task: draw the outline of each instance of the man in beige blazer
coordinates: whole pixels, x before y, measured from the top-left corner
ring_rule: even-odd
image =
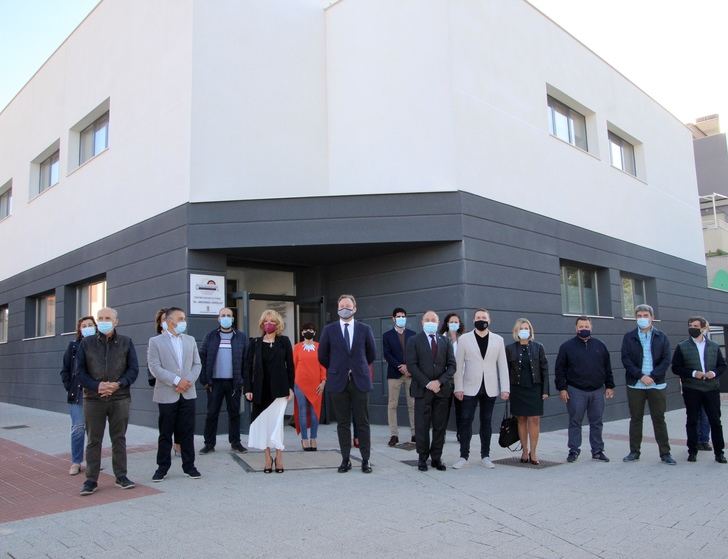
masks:
[[[201,476],[194,464],[194,434],[196,393],[195,384],[201,370],[201,362],[195,338],[184,334],[186,327],[185,312],[181,309],[174,307],[167,310],[166,318],[167,330],[149,340],[147,359],[148,368],[157,381],[154,387],[153,400],[159,407],[159,432],[157,462],[158,468],[151,479],[156,482],[161,482],[165,477],[171,465],[172,434],[181,447],[182,467],[187,476],[198,480]]]
[[[488,468],[495,468],[489,456],[492,431],[491,422],[495,402],[498,395],[504,400],[509,399],[510,385],[504,340],[501,336],[489,331],[490,317],[488,310],[482,308],[475,311],[474,319],[474,329],[461,336],[458,342],[456,357],[456,371],[454,377],[454,396],[461,401],[461,423],[458,429],[458,436],[460,443],[460,458],[453,464],[452,468],[459,469],[466,466],[469,456],[475,407],[479,405],[481,452],[481,463]]]

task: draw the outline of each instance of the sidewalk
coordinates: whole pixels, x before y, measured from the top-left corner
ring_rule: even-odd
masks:
[[[286,453],[286,473],[266,475],[252,470],[260,456],[231,454],[225,436],[218,437],[217,452],[195,460],[204,478],[195,481],[182,476],[179,458],[175,458],[166,481],[154,485],[156,431],[131,425],[127,434],[129,475],[138,488],[124,492],[113,485],[110,456],[105,454],[99,492],[86,498],[77,496],[84,476],[68,477],[69,419],[62,414],[0,403],[0,557],[26,558],[243,557],[390,557],[442,555],[505,558],[653,558],[728,557],[728,466],[715,464],[712,453],[700,452],[697,464],[685,463],[684,409],[667,413],[677,467],[660,464],[655,443],[646,436],[640,462],[626,465],[620,460],[628,451],[626,419],[605,424],[606,453],[613,461],[607,465],[590,460],[586,428],[581,458],[575,463],[544,468],[501,466],[486,471],[477,461],[479,441],[473,438],[471,464],[462,470],[420,472],[402,461],[417,460],[414,452],[386,446],[390,434],[386,426],[372,427],[374,474],[364,476],[357,467],[343,475],[330,468],[293,470],[313,463],[330,466],[333,453]],[[541,435],[540,459],[562,463],[566,455],[566,430]],[[335,425],[324,425],[319,431],[319,449],[337,449]],[[449,466],[458,456],[454,433],[448,432],[444,458]],[[294,430],[286,428],[286,440],[290,450],[300,448]],[[494,436],[493,460],[514,456],[496,445]],[[645,434],[651,435],[651,422],[645,418]],[[400,439],[410,430],[400,428]]]

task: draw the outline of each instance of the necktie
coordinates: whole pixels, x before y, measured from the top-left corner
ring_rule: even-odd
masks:
[[[351,348],[351,343],[349,329],[349,324],[345,322],[344,326],[345,328],[344,333],[344,337],[347,349],[348,350],[352,349]]]
[[[432,351],[433,361],[436,359],[437,355],[437,343],[434,335],[430,335],[431,341],[431,347]]]

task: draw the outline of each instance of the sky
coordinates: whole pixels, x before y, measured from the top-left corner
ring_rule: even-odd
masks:
[[[719,112],[723,118],[722,131],[728,127],[728,0],[529,0],[532,4],[585,44],[684,122],[693,122],[697,117]],[[98,0],[0,0],[0,109],[5,106],[50,55],[96,4]],[[518,0],[480,0],[487,2],[514,1]]]

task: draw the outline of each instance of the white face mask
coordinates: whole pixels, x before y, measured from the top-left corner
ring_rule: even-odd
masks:
[[[530,338],[530,330],[524,329],[522,329],[518,331],[518,335],[519,339],[524,340],[526,340]]]

